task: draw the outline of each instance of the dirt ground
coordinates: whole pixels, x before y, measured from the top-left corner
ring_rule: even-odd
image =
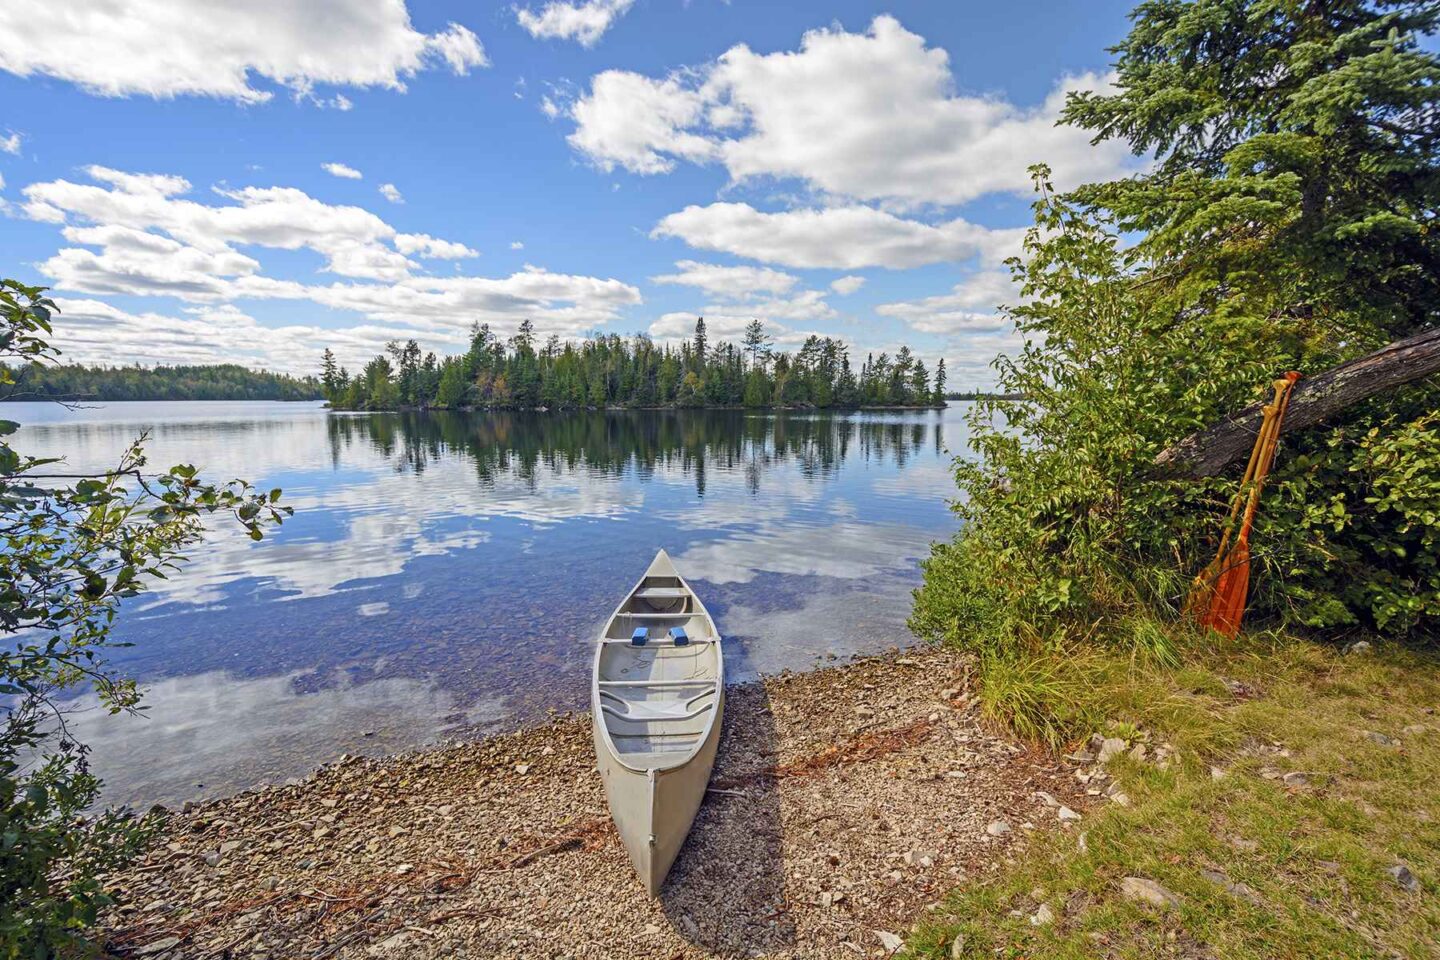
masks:
[[[557,717],[548,725],[454,747],[383,759],[345,758],[298,784],[249,792],[175,814],[147,858],[112,879],[124,899],[105,920],[111,954],[169,960],[200,958],[578,958],[746,956],[844,958],[888,955],[913,919],[950,888],[984,875],[1033,829],[1057,829],[1057,801],[1083,813],[1087,799],[1071,764],[988,733],[967,695],[963,665],[951,652],[925,650],[891,654],[729,689],[722,742],[709,794],[659,900],[647,898],[612,828],[590,741],[588,716]]]

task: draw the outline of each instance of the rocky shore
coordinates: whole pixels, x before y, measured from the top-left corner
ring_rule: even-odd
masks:
[[[660,899],[647,899],[611,826],[594,760],[587,716],[561,716],[537,728],[459,746],[384,759],[345,758],[298,784],[249,792],[176,813],[146,858],[111,880],[122,901],[104,920],[111,955],[166,960],[209,958],[564,958],[757,956],[818,958],[888,956],[909,924],[948,889],[981,876],[1003,860],[1029,830],[1066,828],[1086,810],[1085,788],[1065,761],[991,734],[982,724],[967,691],[964,662],[950,652],[896,652],[811,673],[771,678],[729,690],[722,744],[709,795]]]

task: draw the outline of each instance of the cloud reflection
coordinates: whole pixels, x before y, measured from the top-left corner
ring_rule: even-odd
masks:
[[[66,704],[72,734],[92,747],[93,769],[106,782],[105,803],[177,803],[197,795],[220,795],[266,782],[284,782],[344,753],[379,753],[412,748],[460,719],[483,722],[503,715],[503,704],[491,702],[458,711],[456,696],[426,679],[384,678],[360,682],[339,671],[318,690],[300,693],[302,672],[243,680],[220,670],[147,684],[143,716],[110,715],[86,699]]]
[[[723,584],[748,583],[764,573],[816,576],[853,580],[908,568],[926,553],[936,534],[913,526],[844,522],[829,524],[764,524],[757,530],[736,532],[725,539],[697,544],[676,557],[676,564],[689,578]]]

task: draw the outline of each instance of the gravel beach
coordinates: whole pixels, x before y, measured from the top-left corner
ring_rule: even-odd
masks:
[[[985,874],[1033,829],[1059,829],[1055,802],[1084,812],[1084,790],[1065,761],[993,735],[982,725],[967,693],[963,660],[948,652],[921,649],[730,688],[719,757],[705,805],[658,901],[646,897],[611,826],[590,740],[588,716],[562,716],[536,728],[452,747],[385,759],[345,758],[298,784],[249,792],[175,813],[147,857],[111,880],[123,902],[104,919],[111,954],[167,960],[198,958],[566,958],[758,956],[818,958],[888,955],[911,922],[949,888]]]

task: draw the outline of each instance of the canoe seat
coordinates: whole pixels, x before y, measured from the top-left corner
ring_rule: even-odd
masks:
[[[686,720],[701,716],[712,709],[712,704],[706,704],[693,708],[688,701],[654,701],[638,702],[621,700],[624,709],[618,709],[609,703],[602,704],[602,711],[618,719],[635,722],[663,720],[667,721]]]
[[[650,638],[643,645],[650,647],[681,646],[694,646],[710,644],[715,640],[690,638],[685,644],[676,644],[672,641]],[[599,641],[604,644],[616,644],[626,646],[635,646],[633,639],[620,639],[606,638]]]
[[[717,681],[713,678],[698,678],[694,679],[654,680],[605,680],[597,681],[598,687],[634,687],[638,688],[651,687],[677,687],[714,686]]]

